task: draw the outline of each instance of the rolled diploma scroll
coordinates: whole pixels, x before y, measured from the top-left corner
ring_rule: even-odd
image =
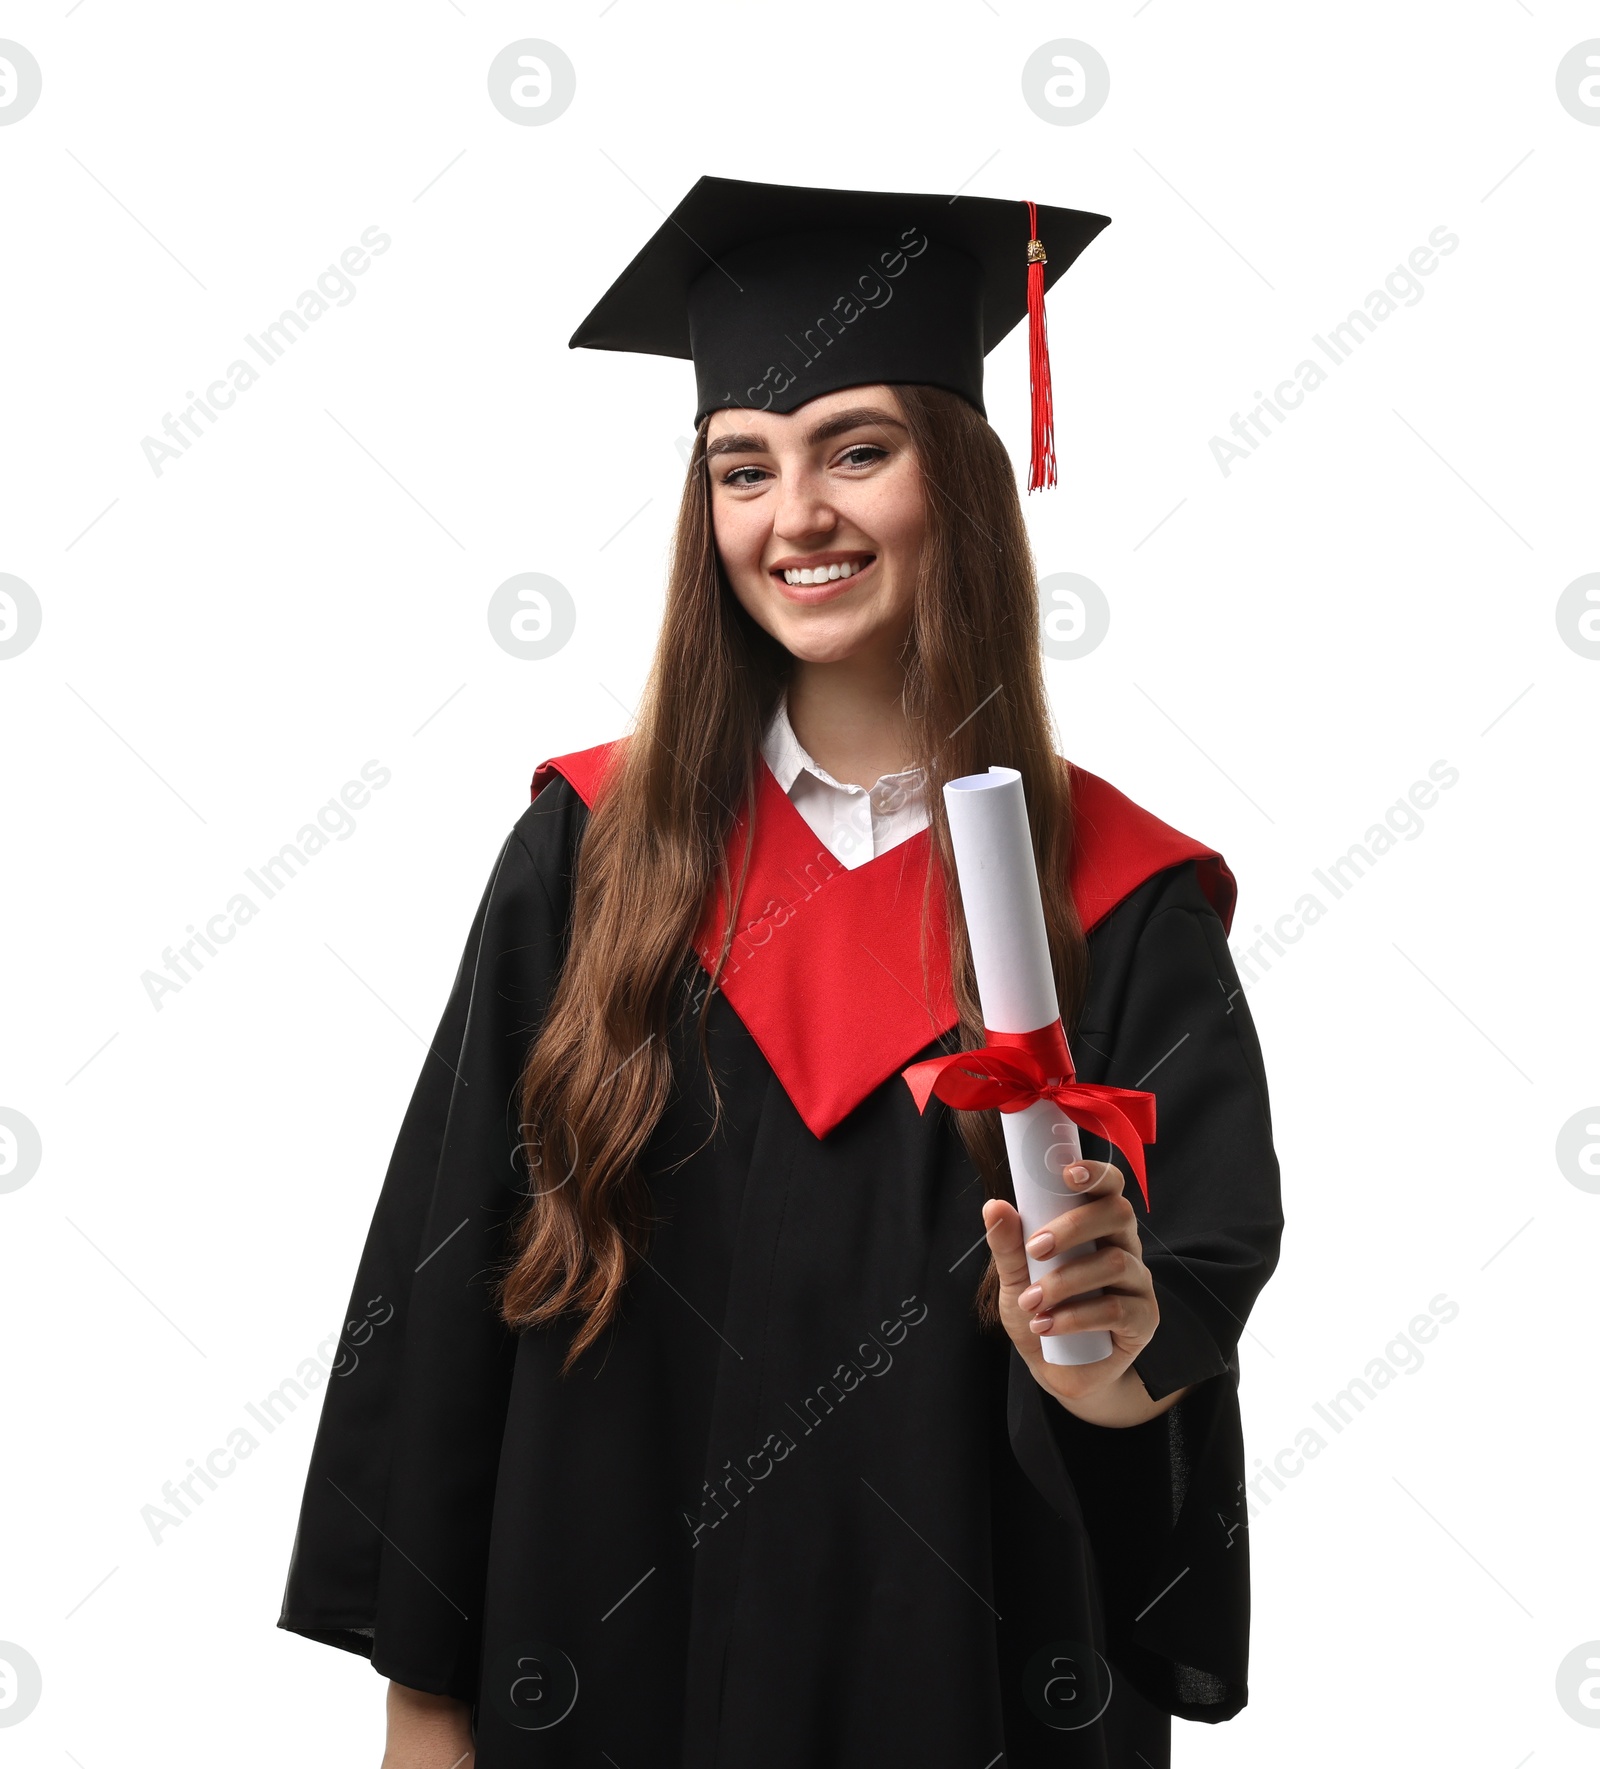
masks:
[[[1012,768],[992,766],[987,773],[958,778],[944,785],[944,795],[984,1025],[993,1032],[1032,1032],[1060,1019],[1021,776]],[[1025,1240],[1061,1213],[1087,1202],[1065,1184],[1064,1170],[1082,1155],[1077,1126],[1049,1099],[1000,1116]],[[1041,1336],[1042,1355],[1049,1364],[1078,1365],[1101,1361],[1113,1353],[1111,1334],[1102,1329]],[[1092,1240],[1080,1250],[1026,1261],[1033,1282],[1068,1261],[1093,1253],[1098,1243]],[[1081,1292],[1082,1297],[1100,1296],[1102,1288]]]

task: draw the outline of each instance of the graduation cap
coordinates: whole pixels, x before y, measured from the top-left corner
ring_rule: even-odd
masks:
[[[701,177],[575,331],[569,346],[638,352],[693,359],[697,381],[696,425],[712,410],[733,406],[786,413],[825,393],[864,383],[924,383],[955,391],[983,413],[983,358],[1028,315],[1032,419],[1030,490],[1057,483],[1044,294],[1110,220],[1095,213],[989,198],[836,190]]]

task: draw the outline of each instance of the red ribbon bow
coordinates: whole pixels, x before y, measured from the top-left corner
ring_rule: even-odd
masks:
[[[1150,1204],[1142,1145],[1155,1142],[1155,1095],[1149,1092],[1077,1082],[1062,1023],[1059,1019],[1048,1026],[1024,1033],[1003,1033],[984,1028],[985,1046],[917,1062],[901,1071],[921,1113],[933,1095],[960,1110],[997,1109],[1015,1113],[1046,1097],[1054,1101],[1076,1122],[1123,1152],[1136,1176],[1148,1210]]]

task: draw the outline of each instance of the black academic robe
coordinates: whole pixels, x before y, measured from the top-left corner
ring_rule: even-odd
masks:
[[[1135,1367],[1153,1398],[1196,1384],[1168,1413],[1128,1430],[1085,1425],[1039,1388],[1003,1333],[980,1331],[971,1305],[985,1266],[980,1183],[945,1105],[920,1113],[896,1069],[819,1137],[726,997],[712,1000],[709,1043],[726,1110],[716,1137],[694,1027],[705,972],[690,953],[670,1037],[676,1087],[644,1160],[657,1224],[617,1324],[568,1377],[558,1373],[570,1326],[513,1334],[496,1319],[489,1284],[519,1202],[517,1076],[562,964],[585,804],[569,779],[545,771],[495,862],[446,1009],[401,1128],[352,1292],[341,1373],[327,1385],[279,1626],[367,1655],[386,1678],[473,1704],[479,1769],[611,1764],[620,1769],[858,1769],[917,1763],[964,1769],[1167,1769],[1171,1716],[1225,1721],[1246,1703],[1249,1577],[1236,1343],[1256,1295],[1274,1269],[1282,1220],[1262,1058],[1216,905],[1219,858],[1200,848],[1125,892],[1090,928],[1091,994],[1071,1041],[1080,1079],[1155,1091],[1159,1134],[1146,1152],[1151,1210],[1128,1179],[1162,1318]],[[830,1010],[842,1054],[890,985],[864,971]],[[829,914],[826,884],[794,918],[815,936]],[[847,875],[890,873],[906,843]],[[905,1052],[906,1061],[957,1047],[951,1033]],[[1126,1162],[1085,1133],[1085,1154]]]

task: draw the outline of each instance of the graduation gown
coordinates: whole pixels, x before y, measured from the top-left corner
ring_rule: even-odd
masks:
[[[980,1330],[972,1304],[985,1267],[981,1183],[945,1105],[918,1113],[900,1068],[957,1046],[945,953],[924,973],[916,936],[931,842],[925,830],[855,870],[837,865],[761,763],[754,854],[729,976],[710,1006],[710,1050],[726,1105],[717,1136],[694,1028],[706,971],[688,952],[670,1035],[675,1087],[643,1161],[656,1225],[617,1322],[568,1377],[558,1372],[571,1324],[513,1334],[496,1318],[490,1284],[520,1199],[517,1080],[566,950],[577,846],[613,749],[608,745],[546,762],[495,863],[390,1162],[352,1291],[340,1370],[325,1390],[279,1626],[366,1655],[386,1678],[473,1704],[479,1769],[610,1764],[627,1769],[862,1769],[915,1762],[971,1769],[1167,1769],[1171,1717],[1225,1721],[1247,1702],[1249,1582],[1237,1339],[1275,1263],[1282,1220],[1262,1055],[1225,941],[1235,884],[1222,858],[1075,767],[1077,833],[1070,883],[1088,934],[1092,986],[1071,1043],[1080,1079],[1155,1091],[1158,1139],[1146,1150],[1151,1210],[1127,1180],[1161,1312],[1158,1332],[1133,1365],[1152,1398],[1195,1384],[1168,1412],[1132,1429],[1086,1425],[1039,1388],[1003,1332]],[[714,956],[721,901],[709,904],[695,947]],[[1124,1162],[1085,1132],[1085,1155]]]

